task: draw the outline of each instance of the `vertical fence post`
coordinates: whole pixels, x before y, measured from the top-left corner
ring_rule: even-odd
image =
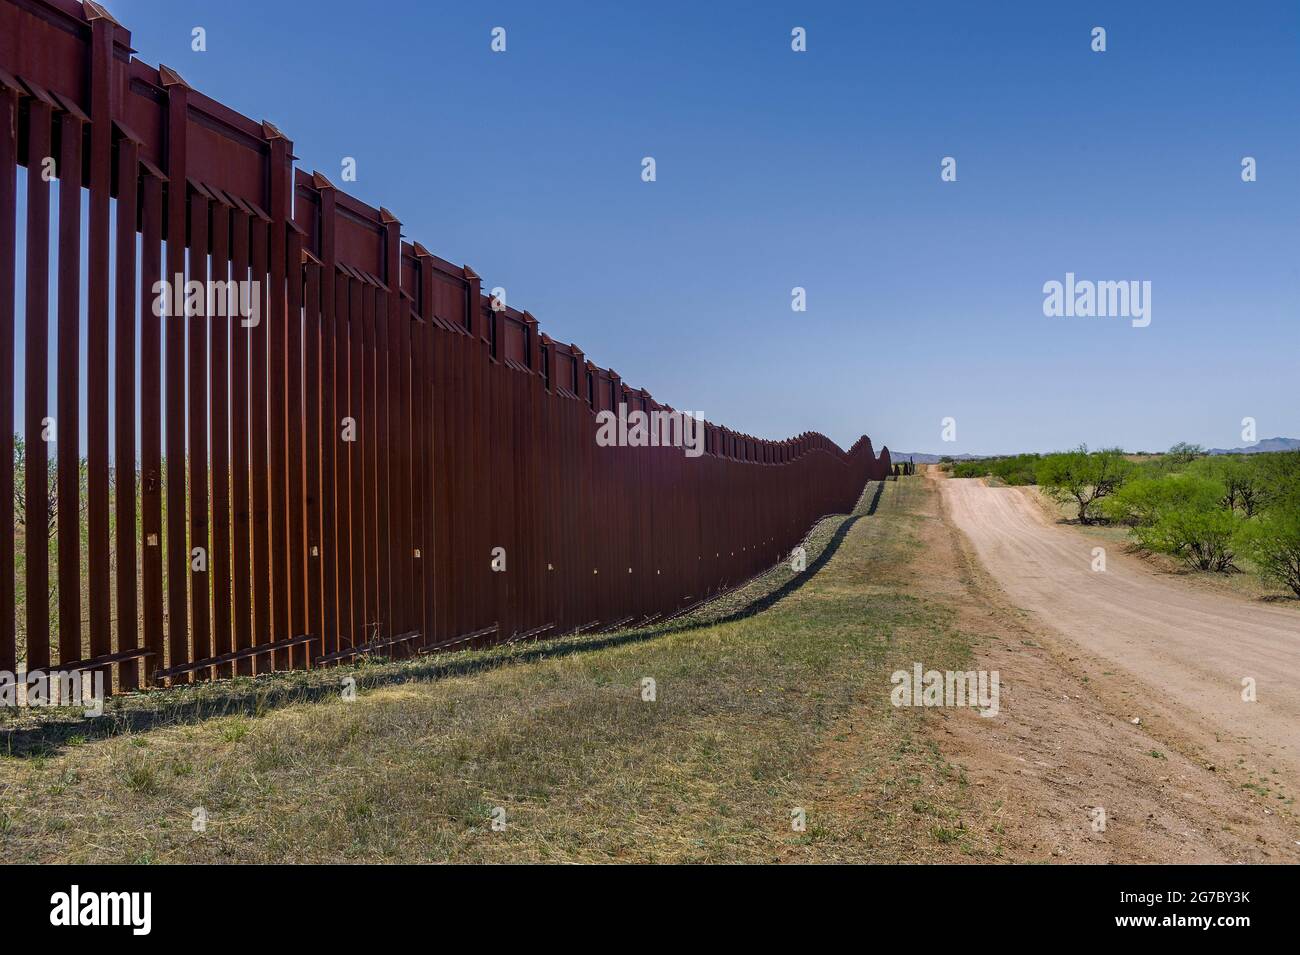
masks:
[[[230,392],[229,417],[231,486],[233,649],[237,651],[249,649],[253,643],[252,552],[252,530],[250,469],[249,347],[251,330],[241,321],[231,321],[230,326]],[[234,281],[250,282],[250,249],[253,219],[244,208],[234,208],[231,217],[231,276]],[[252,675],[252,661],[244,657],[235,664],[234,672],[239,675]]]
[[[366,390],[369,382],[364,334],[365,320],[375,321],[376,308],[383,313],[383,295],[370,280],[355,279],[349,283],[349,345],[350,361],[349,374],[350,414],[356,419],[359,439],[350,446],[351,458],[350,476],[351,484],[353,633],[355,644],[363,644],[387,632],[389,620],[386,612],[378,612],[374,606],[380,598],[372,596],[367,602],[367,587],[373,587],[378,594],[382,586],[371,562],[373,553],[384,551],[375,536],[381,529],[374,517],[368,518],[385,486],[376,483],[374,496],[368,494],[366,461],[368,452],[375,450],[377,466],[382,466],[383,453],[378,446],[384,436],[382,431],[365,427],[369,412]],[[381,357],[376,365],[375,389],[383,387],[378,377],[383,373],[383,363]],[[385,582],[384,592],[394,584],[391,580]]]
[[[268,321],[266,325],[266,372],[269,467],[269,479],[259,474],[259,483],[268,483],[269,504],[272,604],[273,612],[270,635],[272,641],[290,637],[290,563],[297,548],[291,554],[289,532],[287,395],[286,390],[287,328],[289,320],[286,289],[288,224],[291,212],[291,144],[273,124],[263,121],[263,135],[270,145],[268,202],[270,214],[269,271],[270,291]],[[274,669],[285,669],[290,659],[287,649],[273,652]]]
[[[238,307],[231,309],[228,304],[238,305],[240,298],[237,285],[233,297],[228,295],[225,301],[209,302],[220,307],[209,309],[208,327],[210,368],[211,492],[212,509],[210,571],[213,595],[213,654],[221,657],[231,651],[234,623],[232,592],[230,422],[230,394],[229,353],[232,328],[240,327],[241,318]],[[211,224],[211,277],[214,283],[231,281],[230,205],[217,196],[210,208]],[[229,663],[216,668],[218,678],[227,678],[233,673]]]
[[[302,255],[305,274],[304,309],[304,388],[305,476],[307,580],[306,631],[317,639],[303,648],[309,666],[314,656],[324,653],[323,637],[324,631],[322,614],[323,574],[321,438],[322,377],[321,354],[322,343],[321,322],[321,267],[319,259],[304,250]]]
[[[15,351],[16,261],[17,242],[16,223],[18,148],[17,137],[19,113],[17,82],[0,71],[0,464],[0,523],[0,670],[17,671],[16,617],[14,469],[11,462],[14,458]]]
[[[261,320],[249,330],[249,474],[251,497],[253,632],[253,646],[261,646],[273,641],[273,567],[270,530],[271,475],[269,463],[268,372],[268,326],[283,321],[283,314],[276,316],[270,307],[273,289],[268,289],[272,221],[264,212],[259,211],[252,219],[250,250],[252,279],[260,290]],[[263,673],[275,668],[275,659],[268,655],[258,655],[253,666],[254,672]]]
[[[304,333],[304,267],[302,259],[303,235],[291,221],[287,244],[287,305],[288,313],[286,354],[288,496],[289,501],[288,545],[290,598],[289,637],[307,634],[307,562],[306,539],[304,375],[303,351]],[[291,661],[295,667],[302,667],[309,655],[303,648],[294,648]]]
[[[190,661],[188,630],[188,552],[186,536],[186,459],[184,410],[185,402],[185,346],[184,317],[170,309],[165,313],[165,377],[166,535],[168,666],[176,666]],[[164,280],[172,288],[184,278],[187,222],[186,193],[188,87],[178,74],[164,66],[159,66],[160,80],[168,96],[167,127],[166,266]],[[172,682],[188,682],[188,677],[180,677]]]
[[[336,502],[338,625],[339,649],[354,647],[354,619],[352,613],[353,585],[353,549],[354,545],[351,484],[352,443],[345,442],[342,437],[342,422],[344,418],[355,418],[355,410],[351,404],[350,376],[356,372],[352,367],[349,340],[350,327],[353,321],[350,311],[350,283],[356,281],[337,269],[333,277],[334,317],[334,355],[335,419],[332,425],[332,440],[336,449]]]
[[[155,286],[162,278],[163,201],[164,174],[150,163],[143,163],[140,314],[141,328],[140,359],[141,449],[141,563],[144,645],[154,654],[146,660],[145,670],[148,684],[156,683],[152,673],[165,667],[163,592],[161,384],[162,378],[161,345],[167,319],[154,311]]]
[[[25,392],[24,410],[25,486],[24,532],[26,548],[26,664],[28,672],[48,669],[50,658],[48,606],[48,462],[43,420],[47,417],[49,260],[50,187],[44,172],[51,148],[52,111],[49,100],[35,90],[29,101],[26,255]],[[108,569],[106,560],[99,570],[106,578]]]
[[[80,439],[80,340],[81,214],[83,127],[89,118],[71,103],[64,101],[65,111],[60,115],[61,145],[59,165],[58,328],[57,353],[57,423],[63,439],[57,441],[57,536],[59,655],[61,663],[81,658]]]
[[[187,315],[189,332],[188,393],[188,420],[190,548],[187,559],[191,590],[191,661],[210,658],[211,654],[211,572],[209,531],[208,364],[209,304],[206,292],[208,276],[209,203],[206,195],[197,188],[190,191],[189,244],[189,280],[198,283],[203,292],[195,315]],[[197,679],[207,679],[211,674],[206,668],[194,674]]]
[[[112,621],[109,510],[109,298],[110,196],[112,185],[112,76],[116,22],[99,5],[89,4],[84,8],[91,27],[90,85],[90,114],[91,118],[89,232],[87,371],[87,458],[89,613],[90,656],[110,653]]]
[[[137,569],[136,524],[136,381],[137,207],[139,174],[138,143],[127,134],[118,142],[118,161],[115,326],[115,452],[114,456],[116,543],[117,649],[123,651],[135,650],[139,647],[140,633]],[[118,663],[118,684],[124,691],[139,687],[140,661],[133,659]],[[71,370],[64,365],[60,374],[68,374]]]
[[[320,196],[320,229],[319,246],[322,263],[319,269],[321,376],[321,400],[320,461],[322,526],[321,537],[322,578],[322,650],[325,655],[339,650],[338,570],[339,533],[337,527],[337,484],[339,424],[336,402],[336,319],[335,188],[322,174],[314,173],[313,184]]]
[[[364,326],[367,303],[373,317],[374,292],[370,285],[352,277],[346,284],[348,321],[347,325],[348,383],[346,398],[349,416],[355,420],[356,440],[349,443],[347,449],[349,464],[349,508],[351,549],[350,560],[350,591],[353,646],[364,643],[370,638],[365,599],[367,551],[365,477],[364,459],[366,450],[373,446],[376,436],[368,433],[365,423],[365,372]]]
[[[487,356],[488,348],[484,320],[481,278],[467,265],[463,271],[467,285],[465,323],[469,335],[464,355],[466,384],[463,394],[465,406],[465,444],[459,449],[468,470],[463,487],[468,510],[466,515],[468,547],[464,559],[471,569],[468,605],[471,628],[480,628],[491,623],[489,549],[498,545],[486,533],[487,510],[489,503],[487,497],[487,443],[490,438],[486,424],[487,402],[486,379],[489,370]]]
[[[385,353],[376,356],[385,365],[379,379],[387,384],[387,393],[379,398],[386,418],[381,424],[380,480],[388,489],[379,501],[380,546],[387,544],[386,571],[380,589],[386,596],[386,636],[397,636],[409,627],[410,576],[409,513],[406,497],[407,479],[403,476],[410,466],[409,413],[403,395],[409,383],[403,339],[409,318],[402,301],[400,257],[401,249],[400,222],[388,209],[381,207],[379,213],[383,236],[383,276],[387,288],[376,307],[376,321],[387,331]]]
[[[414,330],[416,335],[412,350],[413,358],[417,363],[413,376],[412,402],[416,411],[412,426],[419,448],[419,455],[414,466],[413,495],[418,512],[419,532],[416,540],[421,554],[416,566],[420,586],[422,605],[420,646],[434,642],[437,618],[435,576],[439,568],[435,561],[443,557],[435,542],[439,538],[436,526],[436,483],[442,479],[435,465],[435,448],[438,437],[435,433],[436,412],[435,407],[433,343],[436,337],[433,289],[433,266],[431,253],[417,242],[413,247],[418,277],[418,303],[419,323]]]

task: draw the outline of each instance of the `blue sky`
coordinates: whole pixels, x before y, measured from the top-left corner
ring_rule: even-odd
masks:
[[[845,446],[863,431],[896,449],[960,453],[1042,450],[1082,443],[1160,450],[1179,440],[1236,447],[1243,416],[1256,417],[1260,436],[1300,435],[1297,366],[1300,361],[1300,7],[1297,3],[828,3],[480,4],[118,0],[109,4],[146,62],[172,65],[197,89],[287,132],[305,169],[320,169],[338,184],[342,156],[356,157],[359,178],[347,190],[400,216],[405,234],[507,289],[511,305],[528,308],[548,331],[667,402],[764,437],[821,429]],[[1152,282],[1152,325],[1138,330],[1122,319],[1044,318],[1042,284],[1070,271],[1082,278]],[[1257,158],[1258,182],[1241,182],[1241,157]],[[792,27],[807,28],[808,52],[790,51]],[[957,158],[958,181],[940,182],[942,157]],[[791,287],[807,288],[808,311],[791,312]],[[658,181],[641,182],[641,157],[656,157]],[[206,28],[208,52],[190,51],[192,27]],[[506,28],[507,52],[490,52],[490,30]],[[1107,28],[1107,52],[1091,52],[1092,27]],[[940,441],[941,418],[957,419],[957,442]]]

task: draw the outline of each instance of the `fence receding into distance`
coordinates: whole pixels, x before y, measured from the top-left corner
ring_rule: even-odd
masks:
[[[388,655],[549,635],[664,617],[754,575],[789,553],[817,516],[850,510],[865,483],[890,473],[889,455],[862,437],[847,453],[818,433],[768,442],[705,423],[705,454],[689,458],[679,448],[599,447],[595,415],[606,408],[667,408],[542,331],[528,311],[493,310],[477,275],[401,238],[400,220],[293,166],[292,144],[272,123],[252,121],[189,87],[177,72],[134,59],[129,32],[97,4],[62,0],[0,0],[0,462],[24,452],[23,470],[0,465],[0,668],[110,670],[118,688],[308,666],[378,650]],[[239,315],[154,316],[155,282],[183,273],[187,280],[256,281],[261,319],[249,328]],[[493,570],[493,548],[504,550],[505,571]]]

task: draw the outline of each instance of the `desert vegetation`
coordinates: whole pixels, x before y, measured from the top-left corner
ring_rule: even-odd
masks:
[[[1033,485],[1037,483],[1036,470],[1042,455],[1032,453],[1012,456],[977,459],[954,462],[946,466],[954,477],[991,477],[1002,483],[1013,486]]]

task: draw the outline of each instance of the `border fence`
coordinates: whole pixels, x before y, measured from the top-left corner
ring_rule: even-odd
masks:
[[[704,454],[691,458],[675,447],[604,447],[594,439],[601,410],[673,411],[541,330],[528,311],[493,307],[477,274],[402,238],[400,220],[293,166],[293,145],[274,124],[250,120],[188,86],[176,71],[135,59],[129,32],[98,4],[71,0],[0,0],[0,462],[22,449],[22,469],[0,466],[0,669],[107,671],[119,689],[322,664],[376,651],[396,655],[628,625],[672,615],[769,567],[796,545],[817,516],[850,510],[865,483],[891,473],[889,454],[862,437],[847,453],[818,433],[769,442],[704,422]],[[155,316],[157,282],[177,276],[256,290],[257,322],[204,308],[170,317]]]

